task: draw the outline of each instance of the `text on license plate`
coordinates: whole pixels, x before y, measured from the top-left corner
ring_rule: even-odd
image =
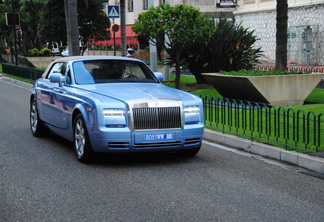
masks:
[[[168,134],[145,134],[144,136],[144,140],[146,141],[161,140],[170,140],[174,139],[174,134],[172,133]]]

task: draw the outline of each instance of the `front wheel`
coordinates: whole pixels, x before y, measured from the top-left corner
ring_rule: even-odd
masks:
[[[93,150],[92,150],[87,130],[84,119],[83,120],[82,114],[78,114],[74,120],[73,129],[74,134],[73,139],[74,148],[76,153],[77,158],[80,162],[85,163],[90,161],[93,155]]]
[[[30,106],[30,125],[32,134],[36,137],[38,137],[46,135],[49,131],[49,130],[45,128],[42,122],[39,118],[37,106],[36,100],[35,98],[31,101]]]

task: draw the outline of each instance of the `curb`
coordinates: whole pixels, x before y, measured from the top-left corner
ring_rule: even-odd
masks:
[[[0,80],[1,80],[8,83],[18,86],[28,89],[32,89],[33,84],[32,83],[28,83],[17,80],[3,76],[0,72]]]
[[[304,168],[320,173],[324,174],[324,158],[313,156],[292,151],[288,151],[284,149],[269,145],[258,142],[253,141],[235,136],[226,134],[208,129],[204,129],[204,139],[209,141],[228,146],[234,148],[238,149],[242,149],[247,152],[274,159],[285,162]]]

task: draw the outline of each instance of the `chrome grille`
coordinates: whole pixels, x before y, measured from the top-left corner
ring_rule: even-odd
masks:
[[[181,112],[180,107],[143,107],[139,108],[132,108],[133,116],[134,130],[151,129],[162,129],[177,128],[181,128]]]

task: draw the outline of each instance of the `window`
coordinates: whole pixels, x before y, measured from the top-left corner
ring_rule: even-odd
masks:
[[[170,0],[160,0],[160,4],[170,4]]]
[[[148,10],[148,0],[143,0],[143,10]]]
[[[256,3],[255,0],[243,0],[243,3],[246,4],[252,4]]]
[[[134,10],[134,5],[133,0],[128,0],[128,10],[129,12],[133,12]]]
[[[56,63],[52,68],[47,77],[48,79],[49,77],[52,73],[59,73],[63,76],[65,75],[66,65],[66,63]]]

